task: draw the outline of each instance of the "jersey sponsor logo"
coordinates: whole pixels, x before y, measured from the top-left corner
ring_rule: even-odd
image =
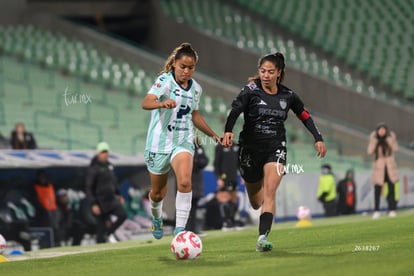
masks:
[[[186,127],[177,127],[170,124],[167,127],[168,131],[170,131],[171,132],[175,130],[180,131],[187,131],[190,129]]]
[[[182,120],[181,119],[191,111],[191,108],[187,105],[180,105],[180,108],[178,112],[177,113],[177,118],[178,120],[174,122],[178,122]],[[167,127],[168,131],[170,131],[170,132],[175,130],[178,131],[187,131],[190,129],[187,127],[178,127],[174,125],[170,124]]]
[[[154,87],[159,88],[161,87],[161,84],[158,82],[157,81],[154,85]]]
[[[173,94],[177,97],[181,96],[180,97],[182,98],[191,99],[193,98],[192,95],[188,95],[180,93],[181,90],[179,89],[175,89],[173,92]]]
[[[279,103],[281,108],[284,109],[286,109],[287,105],[287,103],[286,99],[282,99],[284,98],[280,99]]]
[[[259,124],[254,127],[256,128],[258,132],[265,134],[277,135],[277,131],[273,129],[272,130],[269,126],[263,125],[262,125]]]
[[[262,100],[257,104],[260,105],[266,105],[268,104],[264,101]]]
[[[189,113],[191,109],[188,105],[181,105],[179,110],[177,114],[177,119],[181,119],[181,118]]]
[[[269,115],[279,117],[285,117],[286,115],[286,111],[280,110],[276,110],[268,108],[259,108],[259,115]]]

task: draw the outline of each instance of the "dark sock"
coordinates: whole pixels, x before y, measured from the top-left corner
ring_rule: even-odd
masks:
[[[260,216],[259,229],[259,235],[266,235],[266,236],[270,233],[271,227],[273,223],[273,214],[269,213],[270,212],[265,212]]]
[[[381,194],[382,186],[378,185],[374,185],[374,205],[375,211],[379,211],[380,200]]]

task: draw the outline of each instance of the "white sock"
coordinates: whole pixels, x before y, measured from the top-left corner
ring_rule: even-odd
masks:
[[[177,190],[176,199],[176,228],[181,227],[185,228],[186,225],[189,217],[191,206],[192,196],[192,192],[186,193],[182,193],[178,191]]]
[[[162,216],[162,212],[163,200],[159,201],[161,202],[156,202],[152,200],[150,196],[149,197],[151,209],[152,214],[154,218],[161,218]]]

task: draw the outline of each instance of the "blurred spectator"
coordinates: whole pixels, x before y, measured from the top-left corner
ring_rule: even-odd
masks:
[[[55,245],[60,245],[60,236],[56,234],[59,228],[58,220],[58,216],[55,191],[54,186],[48,178],[45,170],[42,169],[37,171],[36,177],[33,188],[34,188],[34,194],[32,197],[32,201],[35,207],[36,211],[36,217],[34,222],[34,226],[43,227],[50,227],[53,231],[55,240],[54,238]],[[41,248],[48,245],[39,244]]]
[[[74,215],[68,196],[67,190],[63,189],[59,189],[56,194],[57,198],[58,216],[58,226],[59,224],[58,230],[56,234],[59,236],[59,240],[63,243],[65,243],[61,245],[68,245],[69,239],[77,240],[73,237],[74,235],[74,228],[73,215]]]
[[[192,199],[189,219],[187,222],[186,229],[193,232],[197,234],[201,234],[201,225],[197,225],[197,214],[196,216],[199,201],[204,195],[204,189],[203,170],[208,164],[209,160],[202,145],[201,144],[199,139],[196,135],[194,144],[195,150],[193,159],[192,182]]]
[[[34,137],[31,132],[27,132],[26,133],[25,128],[23,123],[17,123],[14,130],[12,131],[11,136],[11,141],[10,141],[12,149],[36,149],[37,145]]]
[[[6,240],[11,241],[15,241],[23,246],[24,250],[28,251],[32,250],[31,245],[31,241],[35,239],[30,232],[30,220],[34,218],[35,212],[33,205],[20,193],[14,190],[0,196],[0,232]]]
[[[127,219],[123,223],[115,232],[117,238],[122,241],[132,239],[133,235],[145,231],[150,231],[152,224],[150,217],[143,205],[142,202],[144,195],[138,188],[130,187],[128,190],[128,196],[125,200],[124,207],[126,211],[127,215]]]
[[[5,149],[10,148],[10,142],[6,137],[5,138],[1,132],[0,131],[0,149]]]
[[[225,191],[216,191],[211,197],[207,196],[206,199],[206,209],[205,224],[205,228],[209,230],[216,229],[231,230],[228,228],[223,229],[224,223],[226,216],[224,207],[230,200],[230,194]]]
[[[95,235],[97,222],[96,216],[93,215],[92,211],[91,206],[83,191],[74,191],[70,189],[68,191],[68,195],[73,215],[71,234],[72,236],[72,245],[81,245],[81,243],[85,234]]]
[[[123,206],[124,202],[119,190],[117,180],[113,170],[113,166],[109,161],[109,146],[106,142],[102,142],[97,145],[97,154],[93,158],[88,169],[86,179],[86,194],[92,209],[92,213],[96,218],[97,225],[96,226],[97,243],[102,243],[107,241],[112,242],[118,241],[114,233],[119,226],[124,222],[127,216]]]
[[[124,241],[133,239],[133,235],[136,234],[142,230],[141,226],[132,220],[127,218],[117,229],[115,232],[115,233],[117,240],[122,241]]]
[[[235,142],[231,147],[227,148],[217,144],[215,148],[214,171],[217,178],[217,201],[220,206],[220,212],[223,222],[223,230],[230,230],[238,226],[242,226],[240,222],[236,222],[235,218],[238,208],[238,154],[239,146]]]
[[[130,187],[128,190],[128,197],[124,205],[129,219],[137,223],[140,229],[149,229],[152,227],[151,214],[150,210],[147,210],[144,205],[144,200],[146,200],[148,192],[145,195],[139,188]]]
[[[375,130],[370,134],[368,147],[367,149],[367,153],[374,156],[373,167],[372,182],[374,185],[374,194],[375,210],[373,214],[373,219],[376,219],[380,217],[379,207],[380,203],[380,198],[383,187],[384,189],[388,203],[389,217],[395,217],[399,193],[398,195],[399,182],[398,169],[395,161],[394,154],[398,149],[398,145],[395,133],[389,129],[387,125],[383,123],[380,123]],[[384,187],[384,183],[388,184]]]
[[[323,204],[325,215],[327,217],[336,216],[336,181],[332,171],[330,164],[326,164],[321,166],[321,173],[318,190],[317,195],[318,200]]]
[[[356,203],[357,199],[356,192],[356,186],[354,178],[354,171],[350,168],[346,173],[345,178],[339,181],[337,186],[338,200],[338,207],[337,212],[341,215],[354,214],[356,209]]]

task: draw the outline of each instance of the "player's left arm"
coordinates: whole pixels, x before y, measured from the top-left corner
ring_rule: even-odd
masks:
[[[193,110],[192,115],[192,120],[195,127],[204,133],[208,136],[213,138],[216,142],[220,142],[220,136],[215,133],[208,125],[201,114],[198,110]]]
[[[326,154],[327,150],[325,145],[323,139],[322,135],[314,122],[310,114],[299,97],[295,94],[293,94],[293,101],[291,107],[291,108],[296,115],[302,122],[314,138],[315,142],[315,148],[319,157],[324,157]]]

